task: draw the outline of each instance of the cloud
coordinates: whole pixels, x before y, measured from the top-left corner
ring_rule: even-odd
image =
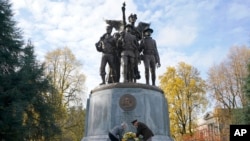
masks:
[[[242,3],[238,2],[237,4],[237,2],[231,3],[229,4],[228,15],[227,15],[229,19],[241,20],[242,19],[248,18],[250,17],[249,12],[250,5],[249,7],[249,5],[250,3],[246,1],[246,3]]]
[[[183,26],[178,28],[179,27],[172,26],[168,26],[163,29],[159,31],[157,38],[158,40],[158,44],[162,46],[165,45],[165,46],[180,47],[184,47],[189,45],[193,43],[195,40],[197,36],[197,29],[194,27]]]
[[[214,0],[194,1],[184,0],[180,1],[170,0],[171,1],[161,0],[150,1],[144,0],[126,0],[126,17],[131,13],[136,13],[138,17],[137,21],[150,22],[154,32],[152,36],[157,42],[159,52],[161,59],[162,67],[156,70],[157,75],[163,74],[167,67],[176,65],[178,62],[183,61],[195,66],[204,73],[211,64],[219,60],[227,51],[231,44],[237,43],[242,45],[250,41],[246,34],[249,29],[250,22],[248,12],[249,6],[249,2],[243,1],[236,3],[236,1],[225,2],[222,0]],[[77,59],[83,63],[83,71],[87,77],[86,86],[89,91],[96,87],[100,82],[99,68],[101,59],[101,53],[96,51],[94,44],[98,41],[100,37],[105,31],[106,24],[103,19],[107,19],[122,20],[122,14],[121,7],[124,0],[97,0],[93,1],[89,0],[11,0],[16,14],[15,17],[18,22],[18,26],[23,29],[25,39],[30,39],[34,42],[35,50],[39,60],[43,60],[46,53],[60,47],[69,47],[75,55]],[[144,73],[144,68],[143,63],[139,66],[142,78],[137,82],[145,84]],[[158,79],[155,83],[159,83]]]

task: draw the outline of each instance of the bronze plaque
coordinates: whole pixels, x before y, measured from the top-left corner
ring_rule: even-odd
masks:
[[[119,104],[121,108],[125,111],[129,111],[133,110],[136,106],[136,100],[134,96],[130,94],[124,94],[124,95],[120,97]]]

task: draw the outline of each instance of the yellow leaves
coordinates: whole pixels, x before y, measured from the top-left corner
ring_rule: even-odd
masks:
[[[204,80],[202,80],[197,69],[183,62],[180,62],[175,69],[175,67],[168,67],[165,73],[161,76],[160,77],[160,86],[164,92],[169,104],[169,113],[171,126],[171,133],[176,135],[181,134],[183,134],[183,132],[192,132],[192,130],[193,121],[188,120],[193,118],[198,114],[193,111],[198,107],[194,105],[201,105],[201,107],[205,107],[206,105],[205,89],[206,85]]]
[[[69,48],[65,47],[66,48],[59,48],[55,50],[48,53],[47,53],[46,57],[45,64],[47,71],[47,73],[52,79],[53,84],[59,93],[61,93],[64,97],[65,104],[68,106],[69,102],[74,102],[72,101],[76,100],[76,95],[82,93],[84,89],[84,84],[86,77],[80,70],[83,69],[80,67],[82,67],[81,63],[77,60],[76,59],[74,55]]]
[[[66,48],[59,48],[53,51],[47,53],[45,59],[46,74],[51,78],[51,81],[56,91],[54,91],[49,95],[48,96],[50,101],[57,110],[57,112],[53,115],[56,120],[56,124],[62,129],[66,129],[62,131],[63,136],[62,138],[66,137],[65,138],[69,137],[74,138],[71,132],[69,132],[67,126],[75,125],[79,124],[79,121],[73,120],[72,122],[69,118],[70,116],[68,112],[69,111],[69,107],[75,105],[77,106],[83,98],[85,98],[84,88],[85,89],[84,85],[86,78],[86,76],[81,72],[82,68],[80,61],[79,62],[69,48],[65,47]],[[76,129],[77,130],[78,129],[74,127],[74,129]]]
[[[23,119],[22,124],[25,125],[29,123],[27,122],[32,122],[33,125],[37,125],[39,124],[39,120],[40,116],[35,110],[33,106],[34,105],[28,105],[26,109],[23,113]],[[34,120],[31,120],[32,119]]]

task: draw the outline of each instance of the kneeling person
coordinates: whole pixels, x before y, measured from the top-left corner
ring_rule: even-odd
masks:
[[[109,135],[109,139],[112,141],[121,141],[123,137],[124,132],[126,128],[126,123],[124,122],[120,125],[118,125],[114,127],[114,128],[110,130]]]

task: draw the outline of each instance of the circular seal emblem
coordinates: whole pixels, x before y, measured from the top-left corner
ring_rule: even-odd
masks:
[[[121,96],[119,102],[119,106],[125,111],[129,111],[133,110],[136,106],[136,99],[133,95],[129,94],[125,94]]]

